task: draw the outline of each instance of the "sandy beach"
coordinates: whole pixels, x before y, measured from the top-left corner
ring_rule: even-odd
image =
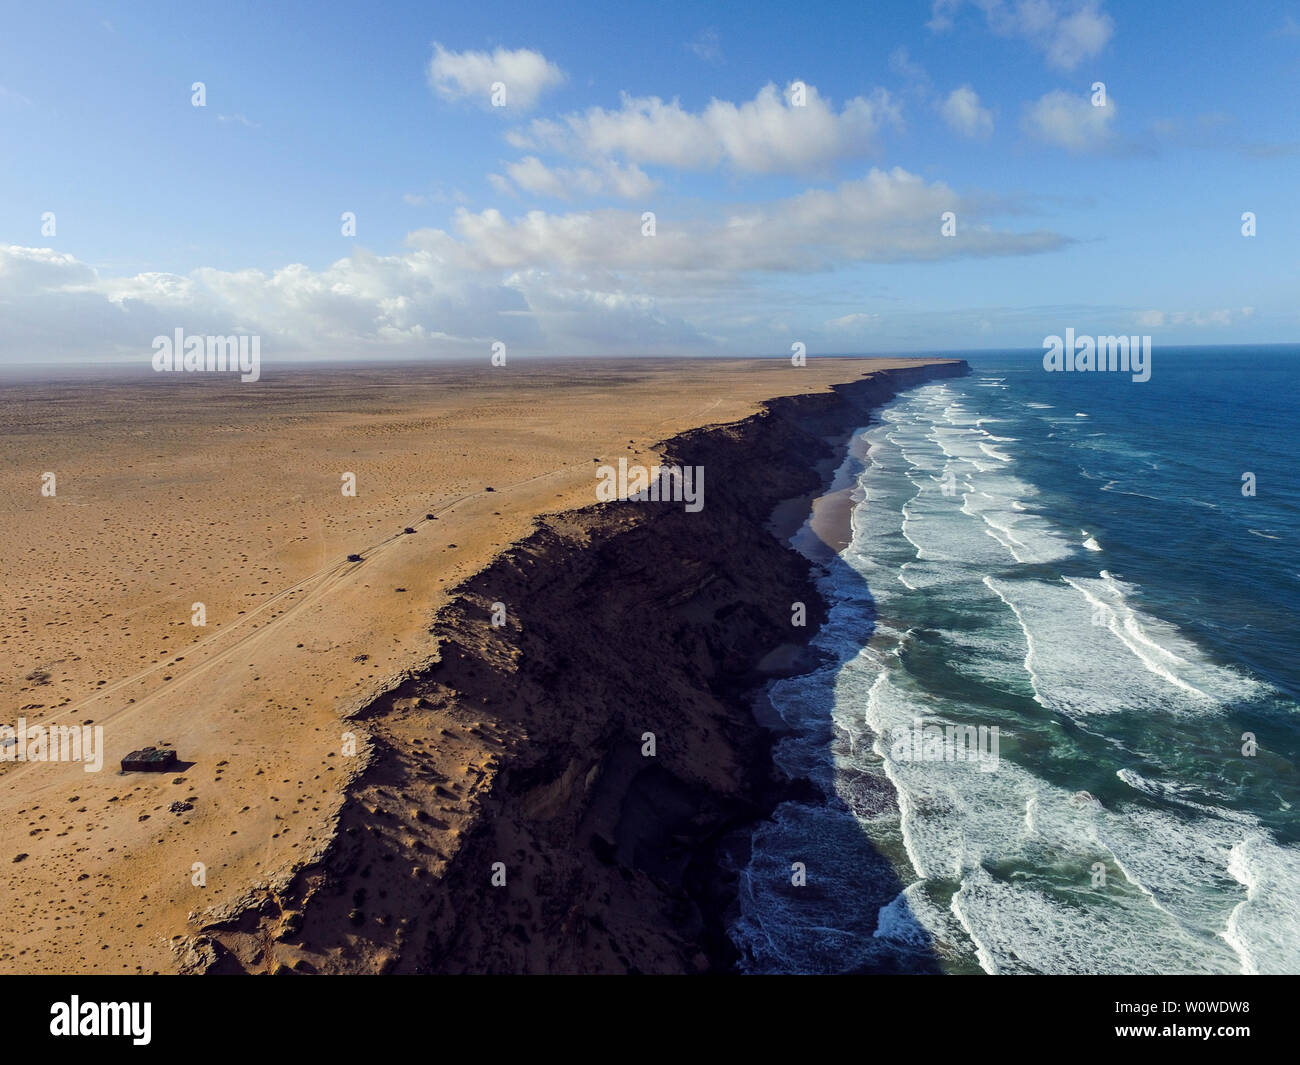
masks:
[[[438,653],[428,628],[449,592],[531,531],[538,516],[592,505],[597,466],[619,460],[654,466],[659,442],[691,429],[745,419],[772,397],[816,393],[913,360],[854,359],[697,361],[647,360],[521,364],[507,368],[444,365],[272,372],[252,386],[210,376],[143,375],[6,384],[2,450],[9,581],[4,586],[2,721],[102,726],[104,769],[88,773],[77,763],[0,762],[0,852],[8,919],[0,936],[0,968],[9,972],[169,972],[186,965],[194,930],[261,891],[272,893],[323,852],[335,835],[344,787],[367,764],[367,731],[348,717],[427,665]],[[454,779],[442,806],[449,841],[473,821],[476,789],[500,743],[477,718],[451,737],[430,718],[426,751]],[[120,775],[117,763],[127,752],[159,741],[176,746],[182,765],[173,773]],[[818,527],[838,543],[849,511],[842,487],[817,505]],[[55,474],[55,494],[41,494],[45,473]]]

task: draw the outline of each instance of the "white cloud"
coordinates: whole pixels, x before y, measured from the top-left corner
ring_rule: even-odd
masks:
[[[709,170],[725,162],[737,170],[755,173],[807,173],[820,171],[832,162],[867,156],[883,123],[901,124],[900,109],[884,89],[847,101],[838,112],[813,86],[807,86],[805,106],[793,106],[788,89],[784,95],[770,82],[751,100],[740,104],[714,99],[700,112],[687,111],[676,98],[668,103],[657,97],[624,97],[618,110],[595,107],[559,120],[535,120],[524,130],[511,131],[506,140],[520,150],[548,149],[588,159],[624,158],[632,163],[662,165],[688,170]]]
[[[965,0],[932,0],[931,17],[925,26],[934,32],[946,32],[952,30],[955,24],[954,14],[962,5]]]
[[[169,304],[178,305],[186,304],[194,298],[197,287],[192,279],[166,273],[148,272],[125,278],[96,279],[95,283],[84,286],[83,291],[100,293],[111,303],[121,306],[130,301],[143,302],[161,306]]]
[[[611,161],[589,168],[550,168],[535,156],[528,156],[506,166],[506,174],[516,187],[532,194],[564,200],[572,199],[576,193],[588,196],[609,196],[630,200],[641,199],[653,192],[658,184],[634,164],[623,166]],[[498,191],[511,191],[510,184],[494,173],[489,179]]]
[[[912,60],[907,48],[900,46],[891,53],[889,61],[890,69],[899,74],[913,84],[928,88],[930,80],[927,73],[922,65]]]
[[[1115,115],[1115,103],[1113,97],[1108,96],[1106,106],[1093,106],[1090,97],[1071,94],[1058,90],[1046,94],[1027,108],[1024,120],[1025,129],[1037,139],[1050,144],[1058,145],[1074,152],[1092,151],[1106,146],[1110,139],[1111,125]]]
[[[218,115],[218,121],[227,124],[239,124],[251,128],[260,128],[260,124],[249,119],[241,113],[234,113],[236,114],[226,115],[222,114]]]
[[[1243,307],[1236,311],[1229,309],[1217,309],[1193,311],[1166,311],[1153,309],[1138,312],[1136,316],[1137,326],[1144,328],[1163,328],[1187,326],[1195,328],[1218,328],[1230,326],[1239,318],[1248,319],[1254,315],[1254,307]]]
[[[831,319],[825,323],[826,327],[835,331],[854,331],[877,324],[881,315],[874,313],[857,312]]]
[[[41,357],[99,358],[116,355],[147,357],[152,339],[181,327],[194,334],[254,334],[262,336],[264,355],[323,355],[386,351],[429,344],[433,338],[460,339],[478,337],[480,329],[500,339],[537,341],[536,326],[528,319],[510,317],[509,312],[527,309],[519,293],[502,285],[499,278],[470,278],[440,262],[428,252],[413,251],[394,256],[377,256],[361,251],[318,272],[298,263],[272,271],[199,269],[187,276],[152,273],[108,278],[70,256],[39,249],[0,245],[0,313],[7,325],[0,343],[0,359],[19,360]]]
[[[69,254],[47,249],[0,245],[0,359],[148,357],[152,338],[181,328],[196,335],[260,334],[264,358],[387,355],[466,355],[500,338],[514,350],[597,354],[738,352],[770,343],[772,275],[827,272],[862,263],[1028,254],[1059,248],[1068,241],[1053,232],[999,232],[980,220],[981,204],[898,168],[782,199],[682,218],[661,211],[655,237],[641,235],[641,210],[609,208],[560,214],[535,210],[511,219],[496,211],[455,210],[451,228],[413,231],[398,254],[376,255],[362,249],[319,270],[295,262],[274,270],[200,268],[187,275],[148,272],[126,277],[106,276]],[[940,236],[940,213],[956,209],[965,221],[957,239]],[[846,316],[834,329],[864,327],[868,320]]]
[[[992,134],[994,123],[992,113],[982,105],[978,95],[971,86],[965,85],[953,91],[939,106],[940,113],[950,128],[962,136],[973,139],[986,139]]]
[[[36,282],[65,286],[92,283],[96,278],[94,270],[67,253],[56,252],[51,249],[0,245],[0,292],[15,290],[22,291]]]
[[[609,209],[558,215],[536,210],[510,221],[497,210],[456,212],[457,251],[473,269],[545,268],[555,270],[611,269],[646,274],[669,271],[687,275],[711,270],[733,275],[753,271],[816,272],[849,263],[932,260],[952,257],[1028,254],[1062,247],[1066,239],[1049,232],[1019,233],[996,230],[976,222],[981,205],[963,199],[942,183],[930,183],[899,168],[888,171],[873,169],[865,177],[764,204],[748,204],[722,213],[715,221],[658,215],[656,237],[642,237],[640,211]],[[445,257],[453,255],[452,238],[440,230],[412,233],[410,240]],[[955,239],[941,236],[940,216],[949,209],[968,219]]]
[[[685,47],[699,58],[707,62],[717,62],[721,60],[720,36],[715,29],[707,28],[698,32],[690,41],[686,42]]]
[[[440,95],[449,100],[472,98],[484,106],[491,106],[492,85],[500,81],[506,88],[506,105],[502,111],[531,110],[544,92],[561,84],[565,79],[564,72],[540,53],[529,49],[508,50],[499,47],[490,53],[479,51],[452,52],[435,42],[435,50],[427,71],[430,85]]]
[[[1097,3],[1089,3],[1059,21],[1049,36],[1046,47],[1048,60],[1051,64],[1064,70],[1074,70],[1083,62],[1099,55],[1111,38],[1115,26],[1110,16],[1101,11]]]
[[[1115,22],[1102,8],[1100,0],[968,0],[983,13],[990,30],[998,36],[1023,38],[1044,54],[1050,65],[1068,71],[1099,55],[1113,36]],[[926,25],[937,33],[953,29],[957,12],[967,5],[967,0],[932,0],[931,20]]]

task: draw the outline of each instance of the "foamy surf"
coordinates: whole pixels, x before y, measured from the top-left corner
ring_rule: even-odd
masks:
[[[1058,516],[1060,485],[1039,489],[1030,461],[1059,448],[1061,465],[1092,493],[1101,485],[1079,474],[1063,442],[1052,444],[1044,420],[1001,391],[975,393],[951,382],[903,394],[863,434],[868,456],[858,482],[864,502],[853,514],[853,537],[827,587],[838,603],[816,642],[838,662],[819,676],[779,683],[773,700],[802,737],[781,745],[778,763],[824,782],[833,801],[852,811],[859,832],[895,871],[900,885],[870,914],[870,947],[840,944],[856,965],[869,958],[930,959],[949,971],[1001,973],[1188,973],[1294,971],[1299,934],[1275,910],[1300,886],[1296,850],[1279,844],[1258,817],[1242,809],[1235,784],[1197,776],[1240,754],[1232,708],[1269,696],[1266,685],[1217,661],[1186,632],[1158,616],[1141,587],[1113,575],[1124,570],[1123,539],[1106,534],[1109,569],[1082,568],[1103,547],[1094,531]],[[1001,756],[995,773],[956,763],[899,757],[892,741],[918,721],[1001,728]],[[864,878],[819,848],[838,836],[808,820],[799,846],[846,878],[822,882],[825,894],[852,900]],[[762,971],[809,971],[809,953],[786,937],[768,937],[767,956],[783,958]],[[873,616],[895,620],[878,626],[865,646],[853,644],[849,621],[868,593]],[[860,918],[818,911],[820,932],[799,921],[810,942],[826,944]],[[1099,456],[1141,457],[1138,450],[1099,437]],[[1280,922],[1287,944],[1267,943],[1269,922]],[[1008,425],[997,439],[980,427],[995,419]],[[765,857],[775,874],[789,861],[778,851]],[[1113,491],[1119,477],[1091,474]]]

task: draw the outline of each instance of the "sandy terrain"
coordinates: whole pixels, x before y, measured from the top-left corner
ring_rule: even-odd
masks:
[[[0,972],[151,972],[177,969],[180,938],[259,887],[271,891],[327,843],[336,823],[344,783],[366,758],[365,730],[346,717],[432,658],[431,618],[449,590],[529,531],[536,515],[595,503],[595,461],[655,463],[654,443],[688,428],[745,418],[766,398],[816,391],[901,361],[821,358],[799,369],[782,360],[657,360],[270,372],[253,385],[214,375],[145,375],[57,383],[5,382],[0,393],[0,495],[7,560],[0,648],[0,722],[102,725],[105,766],[96,774],[70,763],[0,762],[0,850],[5,918],[0,933]],[[465,777],[446,792],[449,833],[471,816],[474,787],[498,742],[460,706],[446,729],[428,728],[426,754]],[[162,740],[177,746],[184,767],[164,774],[119,773],[118,762],[129,750]],[[344,472],[356,474],[356,497],[340,492]],[[56,474],[56,496],[40,494],[46,471]],[[191,624],[195,603],[204,604],[206,626]],[[358,754],[350,755],[344,733],[356,733]]]

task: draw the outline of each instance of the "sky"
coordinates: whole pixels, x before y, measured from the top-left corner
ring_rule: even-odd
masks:
[[[1225,5],[1207,0],[934,0],[820,3],[373,3],[5,3],[0,4],[0,363],[73,363],[149,359],[155,335],[260,335],[263,359],[486,358],[496,342],[515,355],[780,355],[802,342],[810,355],[1040,347],[1047,334],[1151,334],[1154,345],[1294,342],[1300,338],[1300,0]]]

